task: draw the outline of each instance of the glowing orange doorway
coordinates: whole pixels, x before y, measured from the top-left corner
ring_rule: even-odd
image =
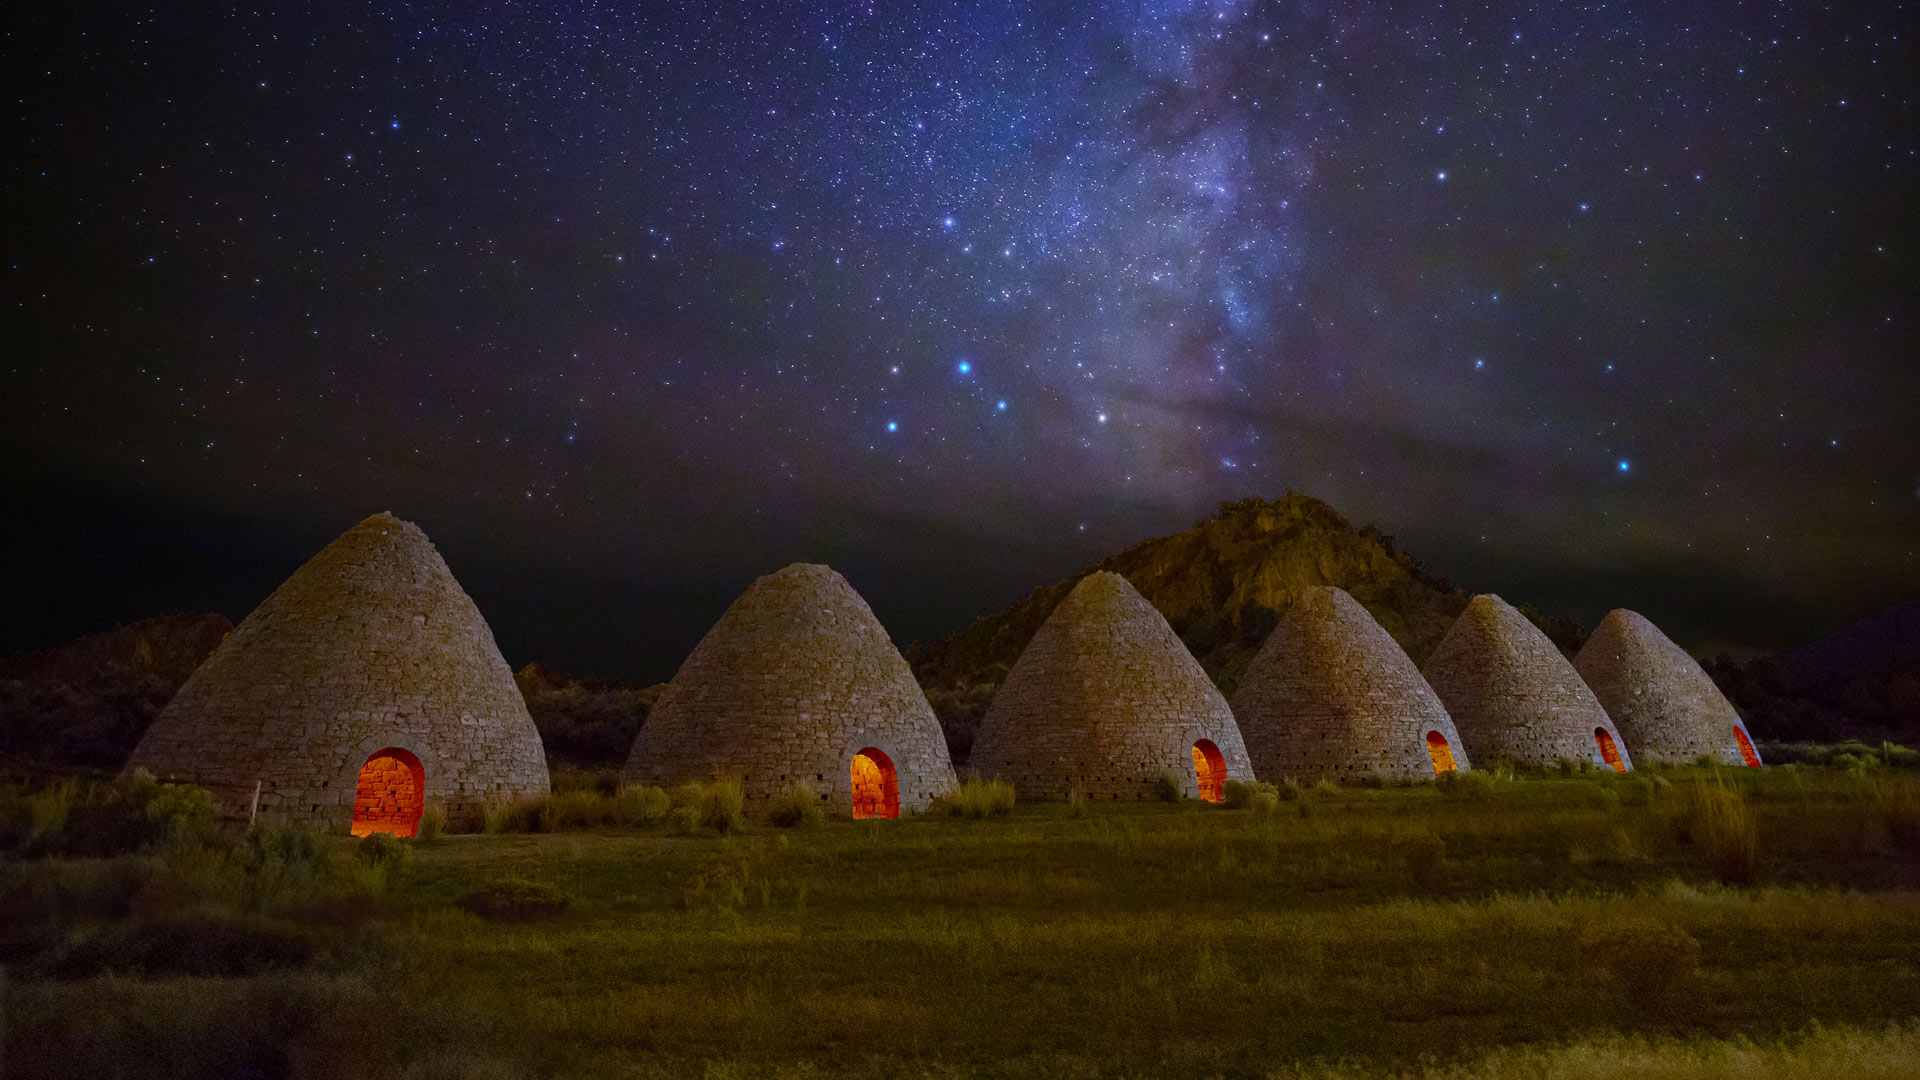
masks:
[[[1224,784],[1227,778],[1224,760],[1216,745],[1208,740],[1200,740],[1192,746],[1192,756],[1201,799],[1215,803],[1224,802]]]
[[[1457,767],[1449,743],[1439,731],[1430,731],[1426,736],[1426,744],[1432,763],[1436,775],[1446,772],[1455,771]]]
[[[389,833],[399,837],[412,837],[416,835],[424,809],[424,770],[418,758],[407,750],[391,747],[377,751],[369,757],[358,774],[351,828],[351,835],[364,836],[375,833]]]
[[[894,819],[899,817],[899,793],[895,766],[885,753],[870,746],[858,752],[852,759],[851,772],[853,799],[853,817],[857,819],[878,818]]]
[[[1594,737],[1606,764],[1616,773],[1625,773],[1627,769],[1611,734],[1605,728],[1595,728]]]
[[[1762,764],[1759,756],[1748,735],[1744,728],[1736,725],[1734,731],[1737,746],[1743,762],[1748,767],[1758,767]]]

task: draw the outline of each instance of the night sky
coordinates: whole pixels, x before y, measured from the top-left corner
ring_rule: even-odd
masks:
[[[32,647],[162,611],[220,610],[237,620],[322,543],[385,508],[423,525],[490,620],[510,662],[661,680],[751,578],[798,559],[831,562],[860,589],[899,641],[934,638],[1138,539],[1189,526],[1221,500],[1304,491],[1381,528],[1456,583],[1588,618],[1633,605],[1697,650],[1783,648],[1920,592],[1920,232],[1914,12],[1894,5],[1167,3],[710,3],[223,6],[208,15],[52,3],[9,11],[4,360],[0,359],[0,478],[9,507],[0,650]]]

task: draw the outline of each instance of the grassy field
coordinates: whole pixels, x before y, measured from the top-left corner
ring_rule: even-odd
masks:
[[[465,836],[361,848],[348,839],[163,837],[138,854],[0,863],[0,946],[14,969],[6,991],[8,1076],[1170,1076],[1905,1076],[1920,1071],[1920,791],[1911,772],[1802,766],[1761,772],[1688,770],[1380,788],[1313,788],[1246,810],[1197,804],[1035,805],[979,820],[930,815],[894,822],[831,821],[791,830],[756,824],[724,836],[684,819],[644,828]],[[517,921],[475,902],[488,896],[565,902],[556,913],[525,904]]]

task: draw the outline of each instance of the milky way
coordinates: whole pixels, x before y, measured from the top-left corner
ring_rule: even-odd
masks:
[[[1132,540],[1186,526],[1220,500],[1301,490],[1386,529],[1458,583],[1589,617],[1630,603],[1699,648],[1779,647],[1920,591],[1920,376],[1915,373],[1915,62],[1908,14],[1761,4],[1449,5],[1168,3],[461,5],[179,14],[30,11],[5,37],[20,90],[10,156],[5,472],[34,521],[15,557],[58,565],[61,585],[15,584],[13,646],[166,607],[244,611],[313,546],[376,509],[421,521],[488,612],[510,657],[660,678],[750,577],[803,557],[843,568],[899,638],[934,636]]]

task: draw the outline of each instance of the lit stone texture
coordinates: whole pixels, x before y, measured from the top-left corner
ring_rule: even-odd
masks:
[[[1588,761],[1601,768],[1611,768],[1602,748],[1603,741],[1616,744],[1623,769],[1630,766],[1630,754],[1598,700],[1551,641],[1520,613],[1495,595],[1485,594],[1474,597],[1431,655],[1423,674],[1451,716],[1469,757],[1483,767],[1502,760],[1525,766],[1549,766],[1563,760]]]
[[[1161,615],[1123,578],[1108,571],[1087,575],[1052,612],[1025,649],[994,696],[974,741],[972,764],[981,774],[1011,782],[1022,799],[1060,798],[1074,791],[1095,799],[1149,798],[1162,775],[1180,778],[1187,797],[1202,797],[1192,748],[1205,739],[1218,749],[1228,780],[1250,781],[1254,774],[1230,707]]]
[[[796,564],[755,581],[701,641],[657,700],[635,743],[625,770],[629,779],[666,786],[729,777],[740,779],[750,808],[804,782],[822,794],[830,809],[854,813],[854,757],[866,748],[878,749],[893,763],[900,807],[917,810],[954,787],[955,775],[940,726],[910,670],[870,608],[842,576],[824,565]]]
[[[1432,779],[1440,762],[1464,770],[1468,761],[1449,713],[1403,650],[1357,601],[1337,587],[1311,587],[1280,613],[1277,624],[1246,671],[1231,703],[1256,774],[1267,780],[1341,778],[1374,775],[1395,779]],[[1430,748],[1429,739],[1437,732],[1444,755]]]
[[[550,780],[540,739],[490,629],[426,536],[415,526],[384,512],[368,518],[325,547],[253,611],[190,677],[138,744],[125,768],[144,768],[163,780],[197,784],[210,790],[228,818],[247,818],[258,782],[260,816],[349,832],[360,770],[374,752],[397,747],[417,756],[425,775],[425,802],[441,806],[452,821],[473,819],[487,802],[547,793]]]
[[[1622,608],[1609,613],[1575,657],[1574,665],[1615,723],[1634,759],[1689,764],[1704,756],[1728,764],[1742,764],[1737,732],[1745,731],[1737,713],[1699,664],[1642,615]]]

